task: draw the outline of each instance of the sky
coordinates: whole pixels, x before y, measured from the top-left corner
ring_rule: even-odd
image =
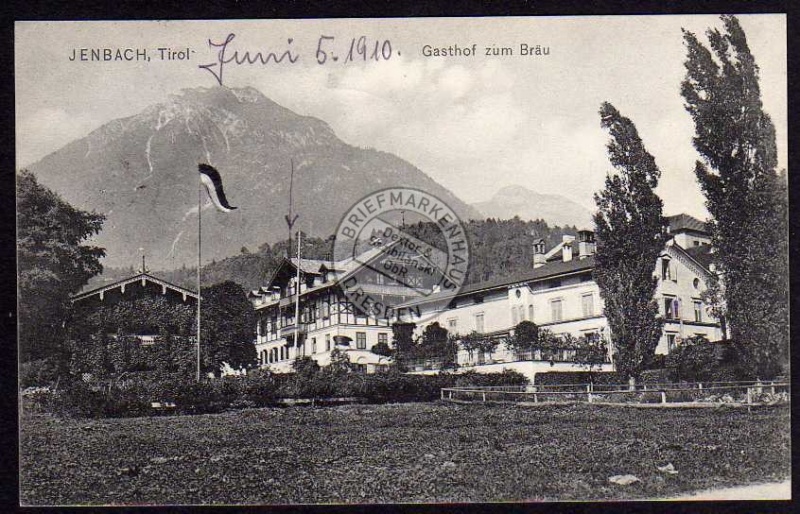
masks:
[[[594,210],[592,194],[601,189],[610,167],[604,146],[609,137],[600,126],[598,109],[607,100],[633,121],[663,174],[658,188],[667,215],[685,212],[705,219],[703,198],[692,171],[699,156],[692,147],[693,125],[678,90],[685,74],[682,28],[697,34],[704,41],[707,28],[723,28],[718,16],[653,16],[622,16],[497,18],[113,22],[16,22],[15,41],[17,165],[21,168],[114,119],[131,116],[185,88],[217,86],[216,76],[198,66],[217,63],[219,46],[229,34],[236,34],[226,49],[228,58],[236,51],[291,53],[280,64],[224,65],[223,83],[229,87],[252,86],[274,101],[302,115],[321,118],[347,143],[394,153],[422,170],[468,203],[485,201],[504,186],[519,185],[538,192],[562,195]],[[787,76],[785,15],[739,16],[760,71],[763,104],[776,126],[780,167],[787,167]],[[83,62],[69,58],[82,48],[143,48],[151,61],[129,62]],[[469,56],[425,56],[425,48],[470,47],[474,44],[479,53]],[[189,49],[189,60],[160,60],[158,48]],[[355,62],[345,59],[351,42],[365,35],[368,59],[362,60],[355,44]],[[521,56],[521,45],[548,47],[548,56]],[[485,48],[511,48],[514,55],[485,56]],[[376,42],[388,59],[370,57]],[[321,40],[326,62],[319,65],[317,49]]]

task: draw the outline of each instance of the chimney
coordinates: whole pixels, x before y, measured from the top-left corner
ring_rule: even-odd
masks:
[[[562,235],[562,253],[563,261],[566,262],[571,261],[573,256],[573,243],[576,237],[569,235]]]
[[[546,262],[545,257],[545,241],[541,238],[534,241],[533,246],[533,267],[536,268],[543,266]]]
[[[589,230],[582,230],[578,232],[578,255],[579,259],[583,259],[594,254],[596,250],[596,246],[594,236],[594,232]]]

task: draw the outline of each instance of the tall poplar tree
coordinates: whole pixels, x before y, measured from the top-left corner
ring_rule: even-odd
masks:
[[[695,34],[684,30],[684,41],[687,49],[686,76],[681,88],[687,110],[693,118],[696,131],[693,143],[703,160],[696,163],[695,172],[706,199],[706,206],[712,217],[709,223],[716,264],[722,278],[721,291],[723,301],[718,308],[727,317],[730,335],[751,372],[762,378],[772,378],[788,363],[789,332],[788,317],[788,198],[785,175],[776,173],[777,157],[774,125],[763,109],[759,84],[759,69],[750,51],[745,34],[735,16],[721,16],[725,32],[714,29],[707,30],[709,48],[700,42]]]
[[[618,372],[635,377],[651,362],[662,331],[663,322],[658,313],[658,305],[654,298],[657,282],[654,272],[658,256],[663,249],[666,240],[665,221],[662,215],[662,201],[654,191],[660,177],[660,172],[652,155],[647,152],[633,122],[619,113],[611,104],[606,102],[600,108],[601,126],[609,131],[611,138],[607,145],[610,162],[618,172],[606,177],[605,188],[594,196],[598,211],[594,214],[597,248],[594,276],[605,304],[604,310],[611,332],[611,340],[615,350],[615,364]]]

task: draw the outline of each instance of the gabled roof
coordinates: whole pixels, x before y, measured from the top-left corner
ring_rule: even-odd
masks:
[[[321,260],[317,259],[310,259],[302,258],[299,260],[300,264],[300,269],[303,273],[316,275],[321,274],[320,269],[327,264],[330,264],[330,261]],[[289,260],[293,267],[297,267],[298,260],[295,256],[289,259]]]
[[[701,245],[699,246],[695,246],[683,249],[690,257],[696,261],[707,270],[710,270],[710,267],[713,261],[713,255],[711,245]]]
[[[666,217],[668,224],[670,233],[676,233],[681,231],[688,230],[705,233],[708,233],[705,223],[698,219],[684,213]]]
[[[326,271],[332,271],[336,272],[340,280],[348,276],[355,271],[356,271],[364,264],[378,256],[387,248],[397,243],[395,241],[381,246],[372,248],[355,257],[351,257],[337,261],[301,258],[299,267],[301,272],[308,275],[321,275]],[[278,276],[281,270],[288,266],[292,270],[296,272],[297,268],[298,259],[295,257],[291,258],[284,258],[277,268],[274,270],[268,281],[266,286],[262,286],[259,290],[255,290],[251,292],[253,296],[257,296],[261,293],[268,292],[273,283]]]
[[[146,272],[143,272],[122,280],[103,286],[73,295],[72,302],[79,301],[95,295],[101,295],[106,292],[114,289],[123,287],[136,282],[148,282],[156,284],[164,288],[172,290],[191,298],[197,299],[197,292],[189,290],[153,276]]]

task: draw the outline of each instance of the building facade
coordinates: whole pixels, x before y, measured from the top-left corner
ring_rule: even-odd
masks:
[[[130,302],[136,305],[136,310],[151,308],[147,306],[147,299],[158,299],[163,301],[162,305],[167,305],[193,313],[196,309],[197,303],[197,293],[166,281],[152,275],[144,268],[137,273],[127,278],[104,286],[93,288],[75,295],[71,300],[76,312],[72,315],[77,319],[86,317],[100,309],[109,309],[121,302]],[[126,334],[137,338],[141,344],[147,346],[153,344],[159,334],[159,327],[145,323],[131,328],[132,333]],[[111,326],[107,327],[108,334],[113,336],[117,327]]]
[[[354,259],[343,261],[330,261],[292,258],[284,260],[264,287],[249,293],[257,314],[257,332],[256,347],[260,366],[268,366],[275,372],[291,372],[294,359],[309,356],[323,366],[330,363],[331,353],[335,350],[346,353],[352,363],[361,371],[371,373],[387,367],[390,361],[387,357],[373,353],[372,348],[380,344],[389,346],[392,339],[392,323],[402,314],[388,309],[375,316],[374,305],[394,305],[412,298],[417,294],[413,288],[380,271],[383,267],[392,265],[393,256],[383,248],[375,248]],[[341,284],[358,284],[351,295],[346,294]],[[422,288],[428,284],[415,284]],[[372,304],[366,306],[367,298]]]
[[[266,287],[250,293],[259,316],[257,347],[260,363],[277,371],[291,371],[291,364],[297,356],[310,356],[323,365],[330,363],[330,352],[337,347],[364,371],[372,373],[391,361],[370,351],[378,343],[392,344],[392,322],[421,320],[414,331],[420,336],[427,325],[436,322],[452,335],[464,335],[476,332],[501,342],[491,353],[459,350],[457,361],[459,368],[498,372],[502,367],[537,371],[582,369],[574,361],[574,349],[520,356],[502,343],[514,334],[514,327],[521,321],[530,321],[558,336],[611,339],[599,287],[593,279],[595,245],[592,231],[580,231],[577,236],[564,236],[561,243],[547,251],[542,240],[534,242],[534,258],[529,271],[465,286],[455,296],[437,292],[424,298],[396,283],[387,283],[378,266],[357,267],[365,276],[363,282],[373,287],[376,295],[399,303],[399,312],[386,313],[383,317],[367,316],[347,298],[330,272],[332,268],[354,265],[302,259],[300,263],[300,326],[295,325],[297,259],[286,260]],[[711,315],[701,296],[712,276],[710,265],[710,238],[701,221],[684,214],[668,218],[670,239],[654,264],[654,273],[658,278],[656,297],[665,326],[655,353],[667,354],[686,338],[701,335],[712,341],[721,339],[719,323]],[[612,359],[610,354],[602,369],[612,370]],[[421,366],[420,372],[433,372],[435,368]],[[411,314],[404,318],[399,313]]]

